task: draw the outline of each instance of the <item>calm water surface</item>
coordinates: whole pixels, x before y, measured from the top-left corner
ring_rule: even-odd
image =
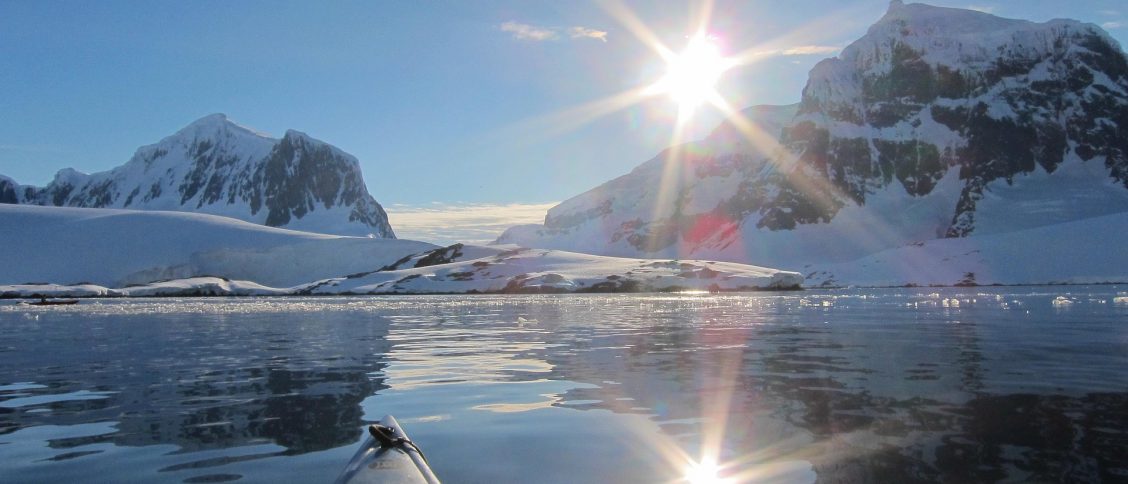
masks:
[[[703,455],[722,462],[722,474],[740,480],[799,482],[1029,481],[1080,482],[1128,480],[1128,287],[1073,287],[867,290],[738,295],[620,295],[134,300],[85,301],[76,307],[39,308],[0,303],[0,482],[331,482],[358,446],[365,423],[393,413],[428,454],[437,474],[447,482],[678,482]]]

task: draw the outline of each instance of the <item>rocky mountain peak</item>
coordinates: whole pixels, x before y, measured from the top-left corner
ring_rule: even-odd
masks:
[[[235,123],[223,114],[213,114],[198,119],[157,143],[141,147],[127,163],[110,171],[88,175],[69,169],[63,169],[47,187],[21,187],[19,202],[44,205],[192,211],[233,217],[270,226],[344,235],[394,237],[385,212],[367,191],[357,159],[329,144],[290,129],[281,140]]]

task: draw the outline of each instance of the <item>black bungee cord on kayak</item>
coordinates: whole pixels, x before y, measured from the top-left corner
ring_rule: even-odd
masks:
[[[368,428],[369,433],[379,443],[381,448],[408,447],[420,455],[424,462],[429,463],[425,455],[419,447],[413,442],[406,438],[396,436],[394,428],[378,424],[371,424]]]

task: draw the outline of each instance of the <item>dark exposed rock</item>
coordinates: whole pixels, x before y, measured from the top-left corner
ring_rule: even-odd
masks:
[[[18,186],[14,182],[7,178],[0,176],[0,203],[7,204],[19,204],[19,199],[17,195]]]
[[[428,267],[436,265],[445,264],[453,262],[463,255],[462,252],[464,245],[459,242],[450,246],[430,251],[426,253],[423,257],[419,258],[414,267],[417,268]]]

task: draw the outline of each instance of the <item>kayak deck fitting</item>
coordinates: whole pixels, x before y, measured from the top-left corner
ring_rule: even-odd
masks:
[[[382,418],[379,422],[368,427],[368,436],[358,451],[335,482],[339,484],[364,483],[373,483],[436,484],[440,482],[431,470],[421,450],[410,440],[394,418],[389,415]]]

